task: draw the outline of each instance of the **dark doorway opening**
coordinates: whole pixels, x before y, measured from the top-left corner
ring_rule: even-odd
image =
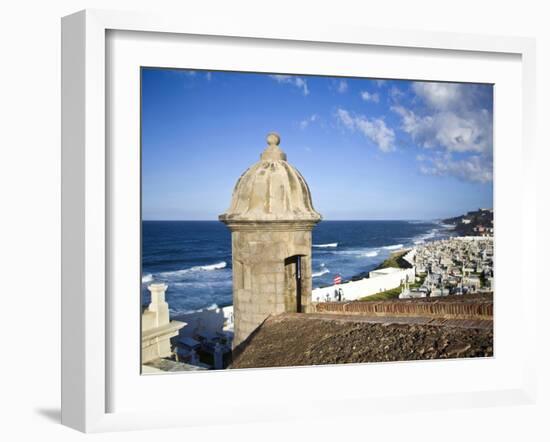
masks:
[[[287,279],[287,287],[290,304],[294,307],[296,312],[301,313],[302,311],[302,256],[296,255],[285,259],[285,263]]]

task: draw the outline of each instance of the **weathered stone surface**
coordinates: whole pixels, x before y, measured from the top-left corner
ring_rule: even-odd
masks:
[[[237,182],[234,190],[230,207],[226,213],[220,216],[220,220],[226,223],[241,221],[295,221],[299,220],[317,223],[322,217],[314,210],[308,185],[300,173],[286,161],[286,154],[279,149],[280,137],[276,134],[268,134],[268,146],[262,154],[260,160],[243,173]],[[269,241],[268,233],[255,235],[261,242]]]
[[[232,235],[234,326],[234,347],[240,343],[272,313],[306,311],[311,301],[311,229],[321,219],[321,215],[315,211],[307,183],[298,171],[286,161],[286,155],[279,148],[280,137],[275,134],[268,134],[268,146],[262,154],[259,162],[250,167],[237,181],[229,210],[218,218],[230,228]],[[300,291],[296,284],[300,280]],[[302,277],[297,279],[297,271]]]

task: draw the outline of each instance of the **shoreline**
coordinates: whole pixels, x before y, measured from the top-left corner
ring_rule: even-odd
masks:
[[[344,279],[345,282],[353,281],[357,281],[368,277],[370,272],[381,268],[385,262],[397,253],[401,251],[406,251],[437,239],[446,239],[453,235],[454,232],[450,231],[449,226],[443,225],[440,220],[417,221],[427,224],[426,229],[422,232],[406,238],[399,238],[398,235],[395,239],[389,238],[386,243],[378,246],[369,246],[367,250],[374,250],[381,255],[375,262],[368,259],[363,264],[362,268],[351,268],[350,276]],[[192,307],[185,309],[178,308],[174,309],[174,315],[184,315],[191,314],[198,311],[210,310],[218,308],[221,309],[232,305],[232,298],[230,301],[223,291],[226,302],[216,302],[216,297],[211,296],[207,296],[205,305],[201,306]],[[340,272],[335,272],[331,264],[331,258],[329,255],[326,267],[332,269],[324,272],[323,282],[318,285],[315,284],[317,278],[313,279],[313,289],[317,289],[332,286],[331,282],[327,279],[336,274],[340,274]],[[157,281],[158,274],[147,272],[142,275],[142,287],[147,284]],[[358,245],[347,245],[343,246],[339,244],[338,249],[346,251],[349,250],[353,251],[357,248],[363,248]],[[211,267],[211,265],[205,265],[199,266],[195,265],[188,269],[178,270],[180,272],[190,272],[190,269],[201,267],[202,268]],[[401,242],[404,246],[396,250],[391,249]],[[174,299],[184,299],[181,294],[176,292]],[[334,223],[339,222],[345,223],[349,220],[335,220]],[[230,261],[227,260],[226,268],[230,268]],[[161,281],[171,286],[171,281]],[[346,274],[347,263],[343,268]],[[407,222],[414,222],[418,220],[407,220]],[[352,220],[357,222],[361,222],[364,220]],[[338,264],[334,264],[334,268],[338,268]],[[148,277],[146,281],[143,280],[144,276]],[[321,272],[325,269],[324,265],[321,269]],[[397,222],[403,220],[390,220]],[[312,269],[312,273],[318,270]],[[323,259],[321,254],[319,259]],[[317,253],[314,249],[313,254]],[[183,304],[187,303],[179,301]]]
[[[232,324],[232,315],[233,303],[222,304],[214,304],[193,310],[170,313],[171,318],[177,320],[188,320],[192,317],[196,317],[205,315],[210,316],[212,320],[216,321],[222,328],[225,328],[224,324],[228,322]],[[430,240],[423,244],[412,246],[395,251],[391,253],[389,258],[387,258],[378,264],[372,271],[385,268],[384,263],[390,261],[391,257],[397,255],[401,258],[412,250],[417,250],[434,243],[445,241],[450,241],[459,239],[470,240],[482,240],[493,239],[493,237],[485,237],[457,236],[451,235],[447,237]],[[364,272],[356,276],[366,275],[367,276],[345,281],[339,286],[344,286],[351,283],[361,283],[361,281],[372,279],[369,275],[369,272]],[[399,267],[401,272],[407,272],[412,270],[417,271],[415,266]],[[334,284],[327,286],[313,288],[312,292],[321,290],[336,287]]]

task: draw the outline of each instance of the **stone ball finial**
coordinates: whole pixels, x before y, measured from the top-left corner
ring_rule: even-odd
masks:
[[[274,132],[270,132],[267,136],[267,141],[268,145],[277,145],[277,147],[280,143],[280,135]]]
[[[260,160],[244,172],[237,182],[233,192],[230,208],[218,218],[228,224],[236,222],[248,222],[301,221],[307,224],[315,223],[321,220],[321,215],[314,209],[309,188],[304,178],[292,165],[287,162],[287,155],[279,148],[280,136],[273,132],[268,134],[266,138],[268,145],[261,155]]]
[[[270,132],[266,138],[268,145],[264,151],[260,156],[261,160],[268,161],[276,161],[281,160],[286,161],[287,158],[285,153],[281,150],[279,146],[280,140],[280,136],[275,132]]]

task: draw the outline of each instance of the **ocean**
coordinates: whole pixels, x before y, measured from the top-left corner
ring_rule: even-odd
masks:
[[[154,281],[168,283],[166,298],[173,314],[188,312],[215,306],[222,307],[232,303],[231,235],[227,227],[219,221],[142,221],[142,280],[141,301],[144,306],[150,302],[147,285]],[[313,288],[331,285],[335,275],[339,273],[345,281],[375,268],[395,250],[450,236],[449,228],[435,221],[322,221],[313,230],[312,266]]]

